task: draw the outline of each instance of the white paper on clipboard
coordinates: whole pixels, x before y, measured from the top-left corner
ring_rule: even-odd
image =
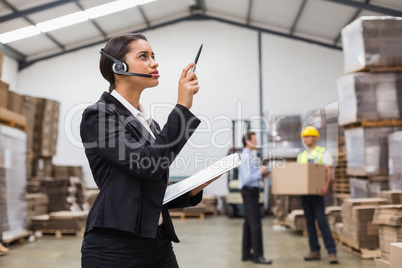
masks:
[[[222,158],[218,161],[212,164],[206,168],[200,171],[188,178],[174,184],[168,186],[164,197],[163,204],[165,204],[180,196],[205,183],[220,175],[240,165],[241,161],[241,157],[239,153],[233,153],[233,154],[226,156]]]

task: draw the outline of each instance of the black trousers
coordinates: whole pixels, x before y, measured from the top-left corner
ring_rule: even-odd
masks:
[[[82,268],[109,268],[113,267],[126,268],[179,268],[173,249],[172,244],[165,231],[162,225],[158,230],[157,238],[153,239],[147,238],[141,238],[127,232],[115,230],[99,228],[92,230],[85,235],[81,250],[82,256],[81,262]]]
[[[319,228],[320,228],[322,235],[328,254],[336,254],[336,245],[332,236],[332,234],[327,221],[325,213],[325,206],[324,197],[316,195],[307,195],[301,197],[307,227],[308,231],[310,251],[320,251],[320,245],[318,241],[316,226],[315,221],[317,220]]]
[[[244,260],[252,254],[254,260],[262,256],[263,256],[262,229],[261,222],[261,218],[259,204],[259,188],[251,187],[243,187],[241,192],[243,199],[245,214],[245,219],[243,227],[242,255]]]

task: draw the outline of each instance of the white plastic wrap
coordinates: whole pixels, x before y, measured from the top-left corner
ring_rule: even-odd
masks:
[[[351,129],[345,130],[345,136],[347,155],[347,173],[352,175],[363,176],[388,175],[388,135],[394,132],[402,129],[401,127],[391,127],[369,128],[360,128]]]
[[[366,120],[371,121],[386,119],[397,119],[402,117],[402,73],[357,73],[355,74],[345,75],[337,80],[337,84],[339,101],[339,121],[340,125]]]
[[[0,125],[0,204],[0,215],[2,226],[2,232],[3,240],[7,240],[12,239],[20,235],[25,233],[27,213],[27,205],[25,197],[26,187],[25,157],[26,153],[26,133],[10,127]]]
[[[344,61],[344,69],[346,73],[356,72],[374,66],[391,66],[395,65],[402,66],[402,18],[398,17],[384,16],[363,16],[343,28],[341,32],[342,38]]]
[[[277,158],[286,157],[296,157],[303,149],[304,151],[302,144],[300,136],[301,128],[302,124],[301,119],[301,115],[279,115],[281,116],[273,117],[276,121],[270,122],[270,127],[268,135],[268,151],[264,157],[272,158],[279,157]]]
[[[353,198],[364,198],[377,197],[377,194],[382,191],[387,190],[388,190],[389,186],[388,185],[388,181],[371,181],[367,179],[364,179],[350,178],[349,182],[350,184],[350,197]]]
[[[389,184],[390,190],[402,190],[402,135],[402,131],[398,131],[393,133],[388,136],[389,154],[388,164],[390,177],[389,180]]]

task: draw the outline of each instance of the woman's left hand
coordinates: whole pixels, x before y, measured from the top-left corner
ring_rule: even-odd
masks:
[[[189,192],[189,196],[192,197],[196,195],[200,192],[206,187],[214,181],[221,177],[224,174],[220,175],[219,176],[212,179],[201,185],[196,188],[195,188]]]

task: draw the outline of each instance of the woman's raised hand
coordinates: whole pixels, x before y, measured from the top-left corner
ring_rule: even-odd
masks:
[[[192,107],[193,100],[193,96],[198,93],[199,89],[199,87],[197,77],[195,73],[193,72],[189,72],[190,68],[194,66],[195,62],[192,62],[184,68],[180,77],[178,85],[178,99],[177,104],[179,104],[184,106],[189,109]]]

